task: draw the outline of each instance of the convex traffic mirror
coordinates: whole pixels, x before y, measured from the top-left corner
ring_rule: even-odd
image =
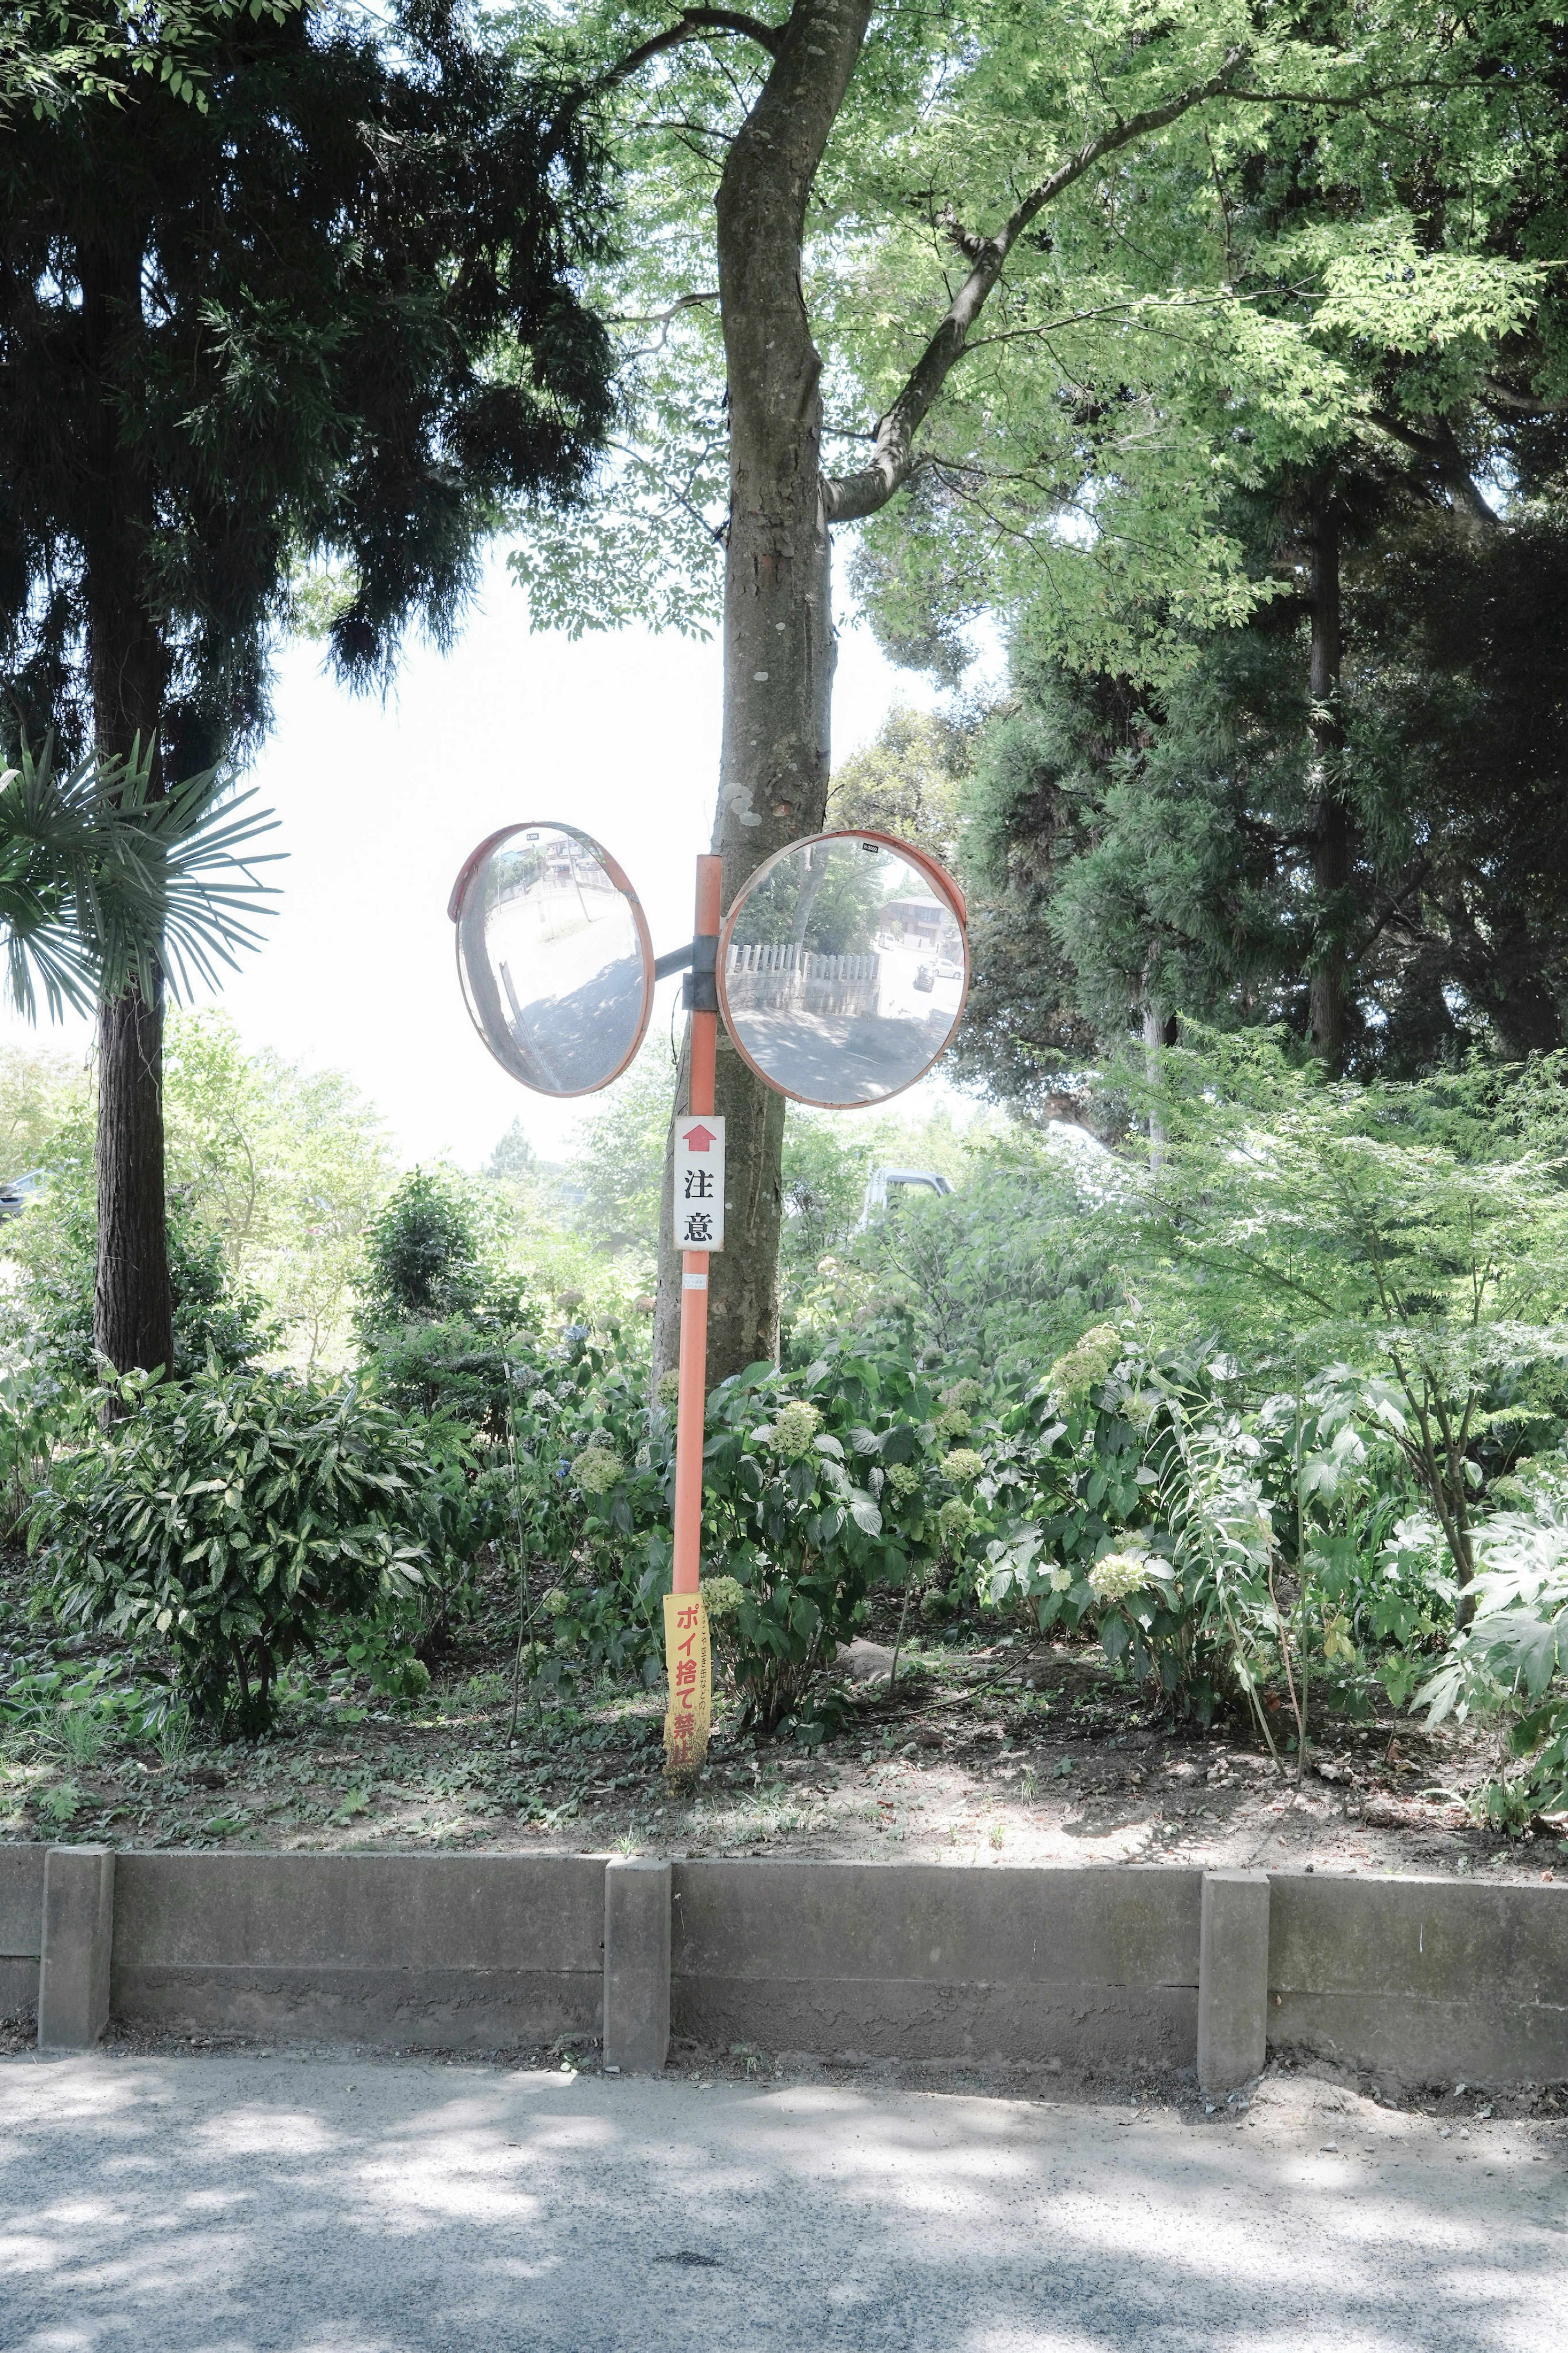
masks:
[[[641,905],[618,863],[590,836],[563,824],[514,826],[490,837],[471,854],[456,883],[447,911],[456,923],[458,970],[469,1014],[489,1050],[514,1079],[548,1096],[574,1096],[606,1087],[633,1060],[645,1035],[653,1000],[654,957]]]
[[[726,1028],[742,1057],[773,1088],[803,1103],[846,1110],[882,1103],[914,1083],[942,1055],[962,1014],[968,972],[963,902],[955,886],[935,861],[891,838],[868,832],[824,834],[789,846],[763,863],[742,891],[723,928],[718,959],[718,994]]]
[[[881,1103],[913,1084],[945,1051],[962,1012],[969,976],[964,903],[956,885],[932,858],[885,834],[857,831],[825,833],[787,846],[764,862],[743,886],[695,985],[705,986],[742,1059],[773,1089],[804,1103],[843,1110]],[[463,991],[473,1020],[496,1060],[527,1087],[554,1096],[580,1095],[607,1086],[634,1058],[647,1026],[656,976],[692,964],[698,942],[655,963],[643,910],[623,871],[595,839],[573,828],[554,823],[509,828],[483,842],[465,864],[450,900]]]

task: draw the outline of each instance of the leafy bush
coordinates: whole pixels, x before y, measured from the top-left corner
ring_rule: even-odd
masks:
[[[25,1538],[26,1517],[57,1446],[78,1423],[80,1410],[77,1390],[48,1366],[25,1358],[0,1372],[0,1551],[6,1550]]]
[[[447,1416],[469,1432],[504,1442],[518,1366],[533,1360],[538,1349],[536,1310],[513,1292],[491,1292],[473,1315],[424,1323],[405,1323],[377,1332],[365,1346],[362,1361],[375,1392],[404,1415]]]
[[[1407,1473],[1394,1431],[1399,1410],[1376,1380],[1335,1365],[1296,1391],[1270,1394],[1248,1410],[1239,1367],[1212,1345],[1156,1356],[1105,1326],[1087,1335],[1053,1366],[1037,1395],[1008,1418],[986,1483],[1012,1525],[988,1546],[990,1597],[1024,1599],[1041,1628],[1093,1626],[1108,1656],[1154,1684],[1173,1708],[1206,1720],[1233,1701],[1250,1706],[1269,1746],[1284,1704],[1304,1745],[1313,1689],[1361,1706],[1369,1651],[1391,1642],[1404,1647],[1379,1663],[1390,1686],[1415,1682],[1405,1652],[1435,1639],[1447,1625],[1456,1584],[1437,1556],[1436,1525],[1410,1515]]]
[[[726,1606],[723,1648],[751,1720],[768,1732],[801,1707],[815,1675],[863,1619],[866,1594],[877,1583],[911,1594],[935,1576],[972,1594],[994,1522],[984,1499],[983,1460],[972,1411],[984,1395],[976,1382],[937,1392],[899,1363],[835,1350],[796,1375],[758,1365],[710,1397],[704,1477],[703,1559]],[[591,1672],[636,1672],[651,1686],[662,1672],[661,1598],[670,1578],[674,1433],[673,1399],[647,1395],[644,1368],[580,1335],[518,1387],[511,1420],[529,1548],[559,1566],[539,1621],[525,1629],[524,1662],[533,1679],[553,1688]]]
[[[370,1333],[411,1323],[439,1322],[468,1314],[488,1289],[490,1234],[486,1197],[474,1182],[447,1168],[416,1168],[404,1177],[371,1225],[366,1238],[358,1322]]]
[[[819,1355],[832,1343],[879,1356],[901,1356],[912,1364],[942,1362],[953,1371],[976,1366],[1014,1388],[1033,1387],[1044,1366],[1087,1326],[1119,1310],[1122,1291],[1114,1262],[1125,1237],[1097,1212],[1110,1164],[1092,1146],[1019,1136],[976,1142],[953,1165],[961,1181],[949,1197],[923,1191],[896,1198],[867,1230],[845,1238],[814,1283],[800,1271],[791,1314],[796,1356],[807,1345]],[[934,1155],[913,1165],[942,1166]]]
[[[66,1381],[91,1388],[99,1378],[93,1317],[97,1247],[97,1219],[90,1149],[56,1158],[47,1190],[5,1237],[18,1276],[15,1312],[25,1329],[26,1352]],[[235,1282],[226,1265],[221,1238],[205,1226],[183,1192],[173,1188],[168,1197],[168,1252],[174,1308],[174,1374],[177,1377],[210,1362],[231,1373],[251,1367],[279,1343],[280,1328],[258,1292]]]
[[[720,1387],[710,1400],[705,1455],[704,1555],[741,1588],[732,1615],[733,1672],[750,1717],[767,1732],[800,1710],[813,1679],[864,1620],[866,1595],[878,1584],[910,1593],[935,1571],[963,1569],[991,1525],[976,1490],[984,1463],[978,1451],[953,1443],[973,1434],[970,1408],[981,1399],[978,1383],[940,1396],[897,1361],[833,1351],[794,1377],[760,1365]]]
[[[43,1550],[61,1619],[174,1648],[181,1696],[223,1735],[258,1736],[273,1719],[278,1667],[319,1644],[327,1622],[363,1615],[380,1596],[413,1591],[422,1583],[429,1556],[420,1535],[421,1489],[429,1473],[423,1437],[351,1383],[324,1388],[285,1377],[201,1372],[183,1388],[132,1375],[121,1383],[127,1416],[58,1459],[32,1517],[31,1542]]]
[[[1500,1827],[1520,1829],[1538,1816],[1568,1810],[1568,1467],[1540,1465],[1528,1509],[1499,1512],[1476,1531],[1475,1543],[1479,1564],[1473,1620],[1457,1633],[1441,1667],[1415,1696],[1433,1724],[1490,1704],[1517,1711],[1506,1739],[1517,1768],[1493,1778],[1483,1797],[1488,1816]]]
[[[541,1315],[521,1281],[500,1271],[493,1201],[484,1189],[453,1172],[416,1170],[401,1183],[371,1229],[356,1324],[363,1363],[378,1393],[405,1414],[445,1415],[495,1441],[505,1440],[516,1362],[538,1350]]]

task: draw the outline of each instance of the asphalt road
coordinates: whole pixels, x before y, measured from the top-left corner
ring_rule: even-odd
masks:
[[[1502,2123],[1443,2140],[1436,2120],[1392,2116],[1319,2085],[1266,2086],[1246,2125],[1076,2105],[787,2084],[638,2083],[440,2064],[224,2055],[0,2062],[0,2345],[36,2353],[1357,2353],[1561,2352],[1568,2278],[1568,2192],[1561,2143]]]

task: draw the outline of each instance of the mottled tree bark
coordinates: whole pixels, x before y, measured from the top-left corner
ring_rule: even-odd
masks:
[[[800,281],[805,212],[810,189],[864,39],[872,0],[796,0],[763,93],[730,151],[718,194],[719,283],[727,364],[731,433],[723,639],[724,710],[719,805],[711,847],[721,859],[726,913],[749,875],[775,849],[824,826],[830,763],[829,720],[835,644],[831,608],[830,543],[822,476],[821,360],[812,335]],[[778,1242],[784,1103],[742,1063],[721,1025],[714,1108],[725,1118],[729,1179],[724,1246],[710,1272],[709,1376],[711,1383],[778,1352]],[[674,1362],[679,1297],[666,1183],[655,1363]]]
[[[158,731],[167,677],[166,651],[144,596],[146,552],[156,524],[149,485],[126,441],[115,393],[114,351],[118,334],[139,327],[142,259],[139,243],[129,238],[124,246],[98,257],[83,272],[83,329],[100,390],[92,519],[87,548],[87,617],[96,750],[100,756],[129,755],[139,736],[143,748]],[[97,1141],[98,1245],[93,1326],[98,1351],[116,1370],[168,1368],[173,1358],[172,1306],[167,1245],[162,1074],[163,1007],[161,984],[150,1003],[134,988],[101,1006],[99,1023]]]

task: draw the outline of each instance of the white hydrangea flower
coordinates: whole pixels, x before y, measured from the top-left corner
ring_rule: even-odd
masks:
[[[1089,1568],[1088,1580],[1095,1598],[1102,1603],[1122,1600],[1142,1589],[1148,1582],[1148,1568],[1145,1557],[1138,1554],[1112,1552],[1104,1556]]]
[[[623,1465],[619,1457],[600,1441],[595,1440],[572,1461],[572,1472],[580,1489],[586,1494],[602,1494],[614,1487],[623,1473]]]

